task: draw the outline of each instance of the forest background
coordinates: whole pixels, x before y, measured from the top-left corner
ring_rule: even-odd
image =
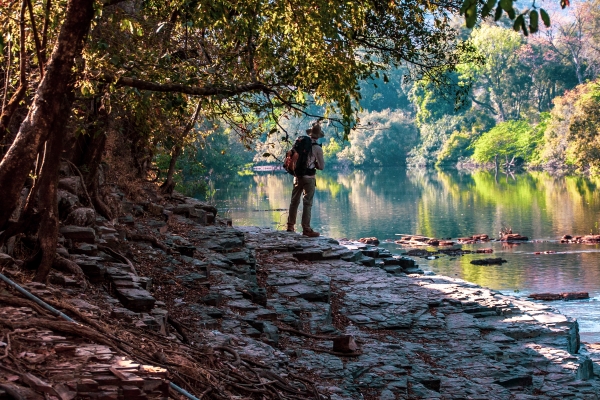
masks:
[[[345,140],[338,130],[325,126],[326,137],[322,144],[329,168],[340,169],[391,166],[428,167],[487,168],[507,165],[546,170],[556,173],[600,173],[600,140],[598,134],[600,118],[600,0],[578,2],[563,10],[550,4],[553,27],[528,36],[512,29],[513,22],[506,18],[496,22],[487,22],[472,30],[462,26],[464,21],[458,17],[454,22],[463,40],[470,42],[481,59],[459,65],[452,75],[453,85],[471,85],[469,94],[458,105],[447,87],[441,90],[426,79],[415,80],[405,79],[410,73],[404,68],[390,69],[385,76],[360,82],[359,124]],[[222,128],[189,147],[178,165],[179,181],[201,174],[226,177],[255,165],[279,164],[290,144],[266,133],[260,136],[252,151],[246,150],[231,130]],[[312,120],[305,115],[283,119],[282,127],[296,135],[300,135]],[[169,155],[158,156],[162,168],[166,169]],[[312,115],[323,113],[323,108],[314,107],[309,110]]]

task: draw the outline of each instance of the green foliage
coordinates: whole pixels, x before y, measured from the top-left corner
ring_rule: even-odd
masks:
[[[469,157],[473,152],[470,146],[472,139],[468,133],[462,132],[454,131],[443,145],[437,157],[436,165],[439,166],[457,162],[462,157]]]
[[[323,152],[325,163],[328,165],[337,162],[338,158],[337,159],[337,154],[341,152],[344,146],[339,142],[341,141],[334,139],[336,138],[330,137],[329,142],[322,145]]]
[[[203,165],[209,175],[221,177],[230,177],[234,175],[252,160],[253,154],[246,150],[242,144],[232,131],[223,131],[219,130],[205,138],[204,141],[195,144],[198,148],[195,159],[195,162]]]
[[[343,149],[338,155],[339,160],[346,160],[356,166],[364,166],[401,165],[405,163],[407,152],[417,143],[418,131],[412,119],[400,110],[382,110],[384,111],[361,114],[360,119],[363,127],[352,132],[350,139],[350,145]]]
[[[545,132],[541,155],[541,162],[555,167],[570,166],[582,170],[592,169],[597,170],[600,158],[598,151],[597,136],[598,88],[598,82],[591,82],[580,85],[554,100],[555,108],[551,111]]]
[[[518,157],[527,162],[536,157],[536,150],[542,133],[530,125],[527,121],[520,120],[518,121],[509,121],[501,123],[482,135],[473,144],[474,149],[472,159],[479,163],[488,163],[494,161],[497,155],[499,161]]]
[[[484,19],[495,9],[494,18],[497,22],[505,12],[509,19],[514,21],[513,28],[516,32],[521,31],[526,37],[531,33],[535,33],[538,31],[539,17],[535,1],[533,1],[532,6],[533,10],[530,11],[527,9],[522,13],[517,14],[518,10],[515,7],[516,0],[492,0],[482,1],[483,5],[480,14],[478,9],[480,6],[478,0],[464,0],[459,13],[464,16],[466,27],[473,28],[480,17]],[[546,27],[550,27],[550,18],[548,14],[545,10],[540,8],[540,13],[543,21]],[[564,8],[569,4],[569,0],[560,0],[561,7]],[[527,25],[527,17],[530,21]]]

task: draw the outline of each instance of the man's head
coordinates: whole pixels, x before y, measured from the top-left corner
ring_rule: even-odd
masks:
[[[317,122],[312,125],[312,127],[306,130],[307,135],[311,137],[312,139],[316,140],[324,137],[324,134],[322,130],[319,122]]]

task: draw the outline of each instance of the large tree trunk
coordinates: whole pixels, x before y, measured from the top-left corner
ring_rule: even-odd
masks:
[[[53,135],[49,142],[46,156],[39,182],[39,195],[38,206],[42,219],[38,229],[39,263],[34,280],[38,282],[45,282],[47,278],[57,252],[56,251],[59,225],[58,210],[57,189],[60,161],[65,134],[59,134]],[[64,113],[68,116],[68,110]]]
[[[84,38],[89,30],[93,14],[93,0],[69,0],[64,22],[54,48],[44,76],[36,92],[32,106],[26,118],[21,125],[17,136],[0,164],[0,186],[3,192],[0,198],[0,230],[4,227],[15,208],[22,188],[33,165],[40,143],[48,139],[51,129],[63,110],[62,101],[71,89],[74,59],[81,54]]]

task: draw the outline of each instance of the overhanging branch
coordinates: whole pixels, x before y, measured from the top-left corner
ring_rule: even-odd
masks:
[[[141,90],[145,90],[157,92],[173,92],[187,94],[197,96],[220,96],[224,98],[250,92],[258,92],[271,93],[276,91],[261,82],[252,82],[235,86],[210,86],[196,87],[174,83],[159,83],[128,77],[116,77],[109,74],[102,74],[89,79],[105,82],[112,82],[119,86],[124,86],[136,88]]]

